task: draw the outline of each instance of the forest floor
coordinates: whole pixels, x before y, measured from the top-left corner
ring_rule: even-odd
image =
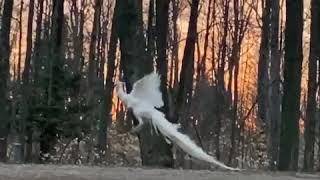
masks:
[[[132,168],[120,167],[116,168],[112,167],[99,167],[77,166],[68,166],[64,165],[60,166],[52,165],[14,165],[0,164],[0,180],[311,180],[320,179],[320,174],[312,174],[294,173],[286,172],[282,173],[276,172],[261,172],[253,171],[233,172],[227,171],[187,170],[156,169],[136,168]]]

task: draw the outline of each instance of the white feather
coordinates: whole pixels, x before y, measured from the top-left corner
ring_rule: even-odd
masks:
[[[240,169],[227,166],[213,157],[209,155],[198,146],[186,135],[181,133],[177,130],[178,127],[165,119],[164,116],[160,115],[158,110],[155,109],[150,113],[152,117],[152,122],[165,138],[167,142],[168,140],[172,142],[179,147],[188,154],[193,157],[200,160],[208,162],[229,170],[240,170]]]
[[[160,81],[161,83],[160,77],[156,71],[153,71],[153,72],[145,76],[139,80],[134,83],[132,90],[130,93],[130,95],[136,98],[140,101],[143,101],[153,106],[158,108],[163,107],[164,103],[162,99],[162,95],[160,89]]]
[[[169,144],[173,143],[179,147],[191,156],[197,159],[211,163],[219,166],[226,169],[233,170],[239,170],[239,169],[230,167],[225,165],[206,153],[198,146],[187,136],[179,132],[178,129],[181,126],[170,123],[166,118],[164,114],[153,107],[161,107],[163,104],[161,93],[159,90],[160,83],[160,79],[157,73],[153,72],[139,80],[133,85],[133,90],[130,94],[126,94],[121,86],[122,86],[122,83],[117,83],[116,90],[119,97],[122,102],[129,108],[131,108],[134,115],[139,121],[140,124],[134,130],[140,129],[143,123],[142,119],[148,121],[153,127],[156,133],[160,132],[164,137]]]

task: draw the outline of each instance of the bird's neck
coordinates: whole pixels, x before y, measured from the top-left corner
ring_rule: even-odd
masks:
[[[129,95],[125,92],[124,91],[122,88],[118,88],[117,90],[117,94],[122,103],[124,103],[124,105],[128,107],[130,104],[130,99]]]

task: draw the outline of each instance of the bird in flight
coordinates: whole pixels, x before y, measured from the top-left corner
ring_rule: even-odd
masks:
[[[164,138],[168,144],[173,144],[179,147],[188,154],[196,159],[208,162],[229,170],[240,170],[240,169],[227,166],[213,157],[208,154],[200,147],[186,135],[178,131],[180,125],[171,123],[166,119],[164,114],[160,111],[155,108],[161,108],[164,104],[162,99],[162,95],[160,89],[160,78],[159,74],[155,71],[151,72],[153,73],[148,74],[137,81],[133,85],[132,91],[130,93],[126,93],[125,88],[125,83],[120,81],[116,83],[116,91],[117,95],[122,102],[127,108],[132,110],[134,117],[138,120],[139,124],[130,131],[137,133],[142,129],[144,123],[146,122],[151,124],[154,131],[158,134],[160,133]]]

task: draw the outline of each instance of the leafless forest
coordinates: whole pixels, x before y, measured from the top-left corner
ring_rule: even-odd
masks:
[[[178,149],[167,144],[161,136],[151,133],[149,127],[145,127],[139,134],[130,134],[130,129],[138,123],[116,97],[114,91],[115,82],[120,80],[126,82],[126,89],[130,92],[133,83],[156,68],[161,76],[160,88],[165,105],[160,109],[171,123],[181,123],[183,132],[191,136],[193,140],[207,152],[230,166],[251,169],[290,171],[320,171],[320,21],[320,0],[0,0],[0,162],[11,163],[41,163],[111,166],[140,166],[164,168],[209,169],[213,168],[208,164],[191,159]]]

